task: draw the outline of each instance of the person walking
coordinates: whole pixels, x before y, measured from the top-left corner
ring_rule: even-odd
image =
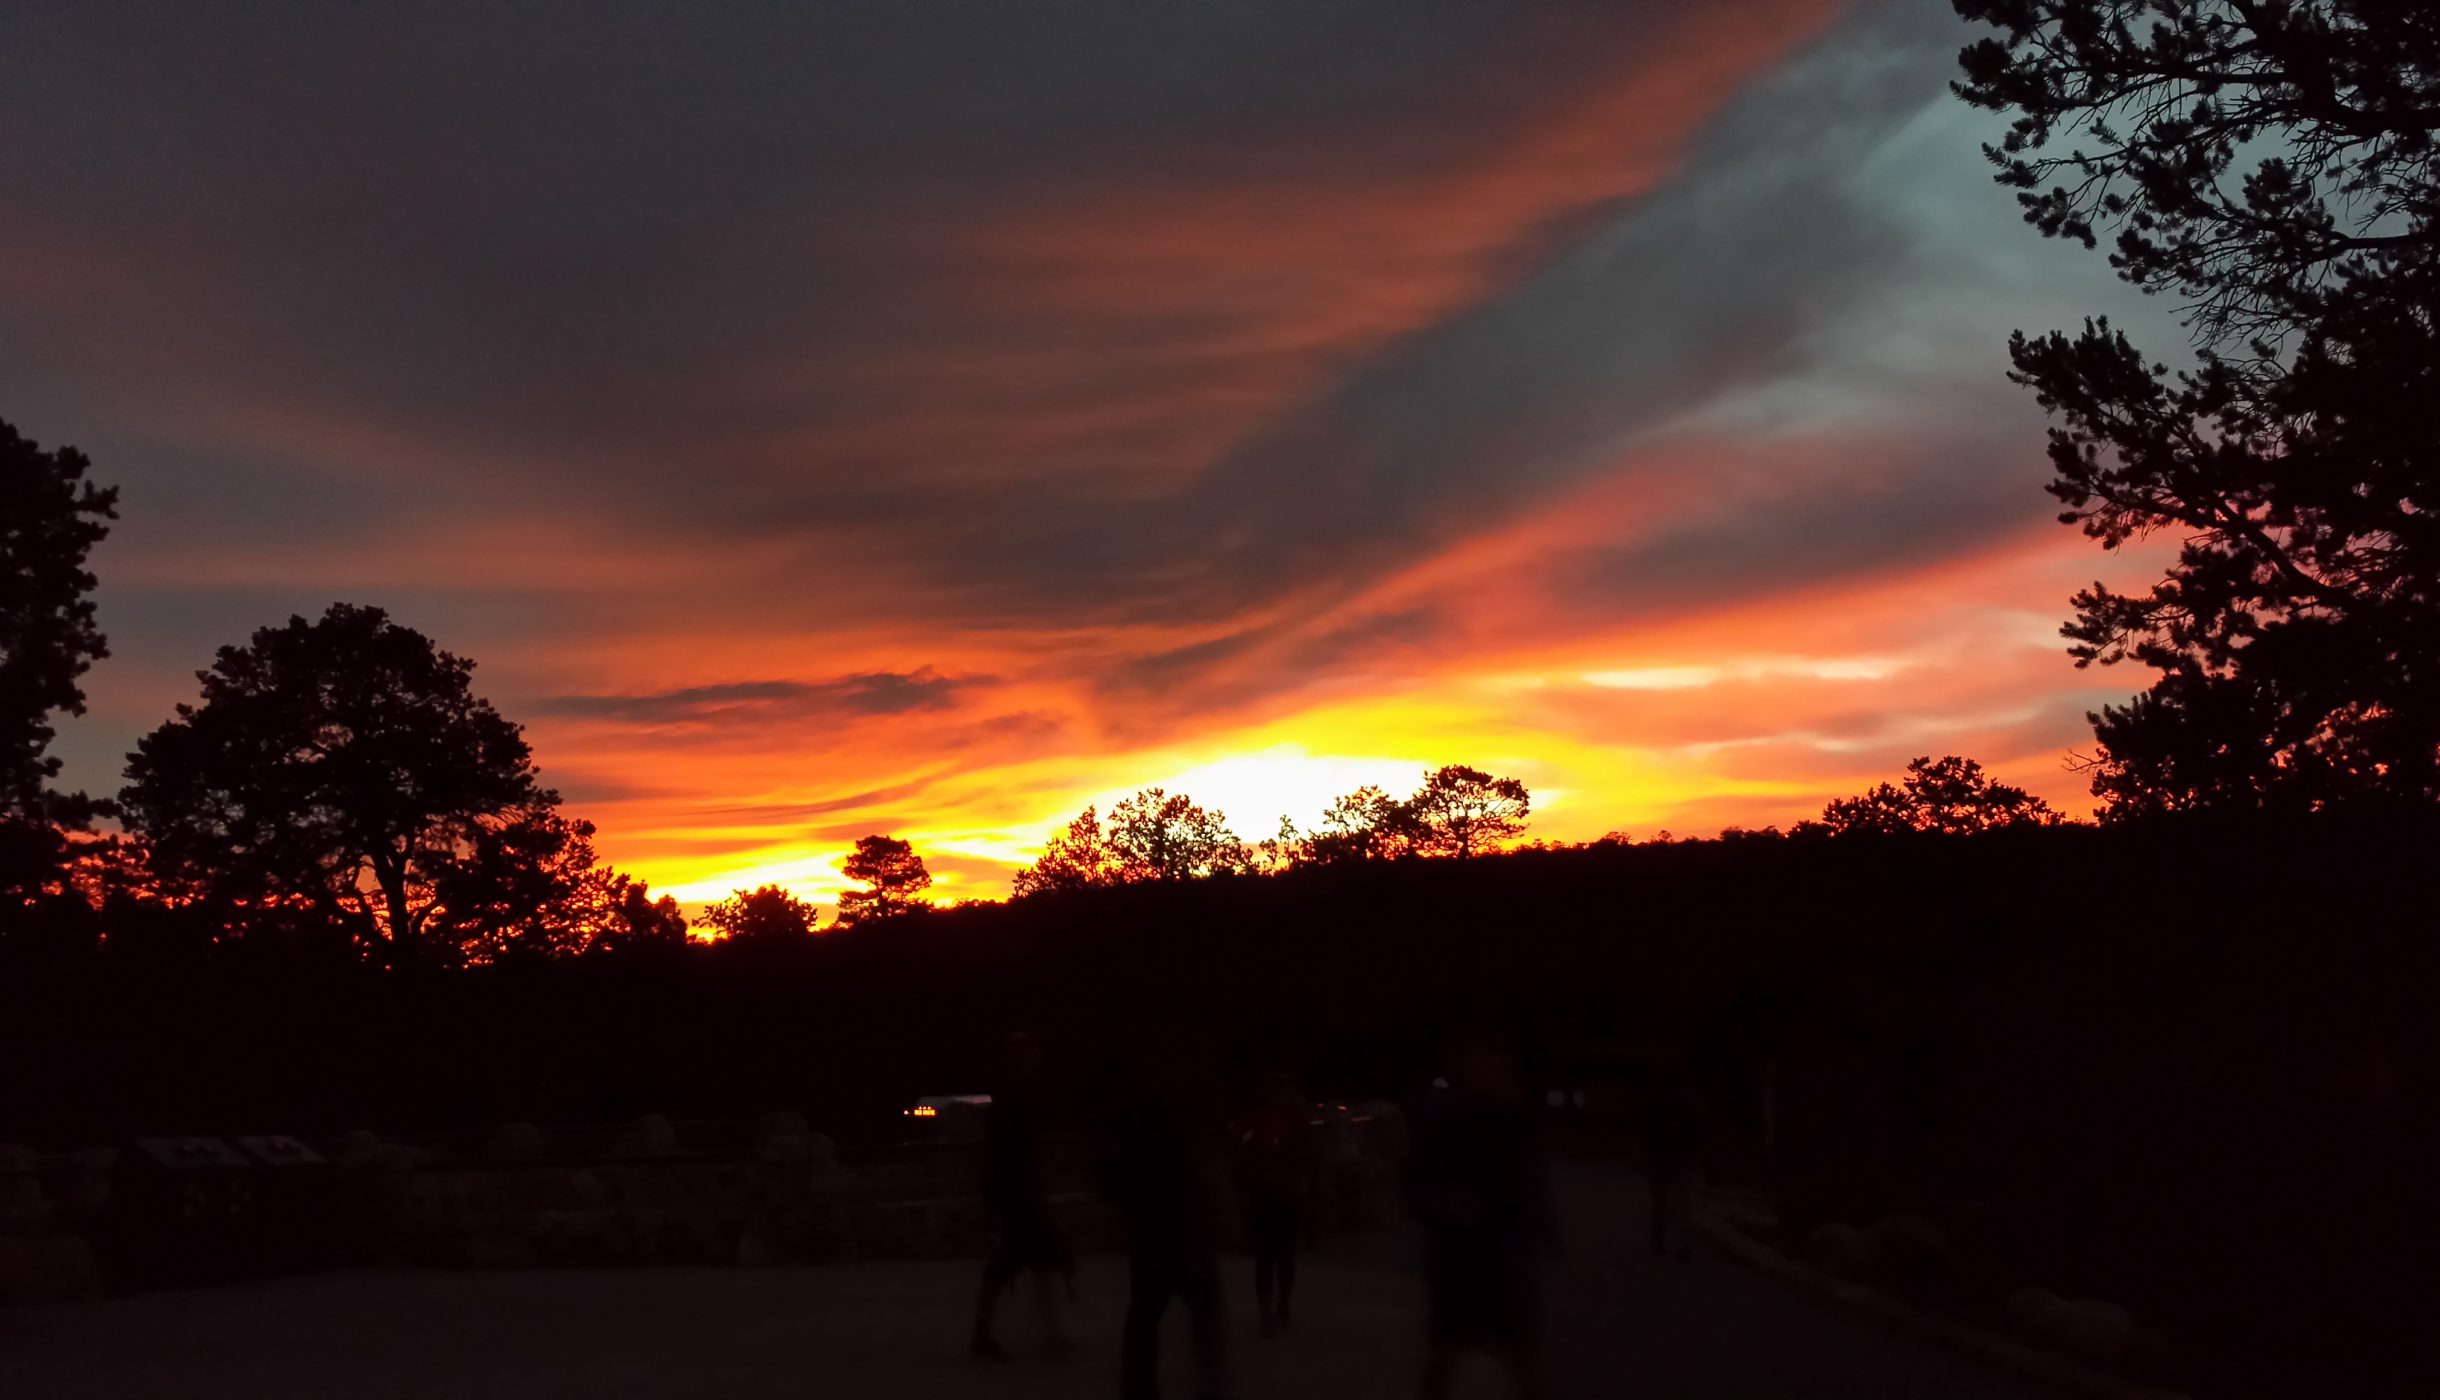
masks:
[[[1138,1089],[1111,1124],[1102,1170],[1103,1188],[1124,1225],[1129,1267],[1129,1294],[1124,1326],[1121,1384],[1122,1400],[1157,1400],[1159,1389],[1159,1331],[1172,1299],[1184,1303],[1190,1322],[1199,1400],[1225,1400],[1227,1383],[1222,1293],[1211,1220],[1213,1132],[1204,1121],[1201,1077],[1188,1051],[1171,1046],[1154,1048],[1137,1061]]]
[[[1059,1275],[1071,1300],[1075,1296],[1074,1266],[1047,1205],[1042,1184],[1040,1138],[1043,1062],[1042,1046],[1032,1036],[1012,1034],[1004,1047],[1003,1070],[986,1119],[982,1195],[989,1245],[976,1305],[969,1349],[976,1357],[996,1360],[1008,1357],[992,1330],[999,1300],[1021,1273],[1033,1274],[1052,1353],[1065,1354],[1071,1347],[1061,1326],[1050,1277]]]
[[[1556,1228],[1537,1123],[1525,1095],[1517,1054],[1504,1040],[1489,1035],[1460,1039],[1452,1053],[1447,1091],[1422,1113],[1406,1177],[1409,1205],[1426,1233],[1427,1359],[1422,1392],[1426,1400],[1446,1400],[1460,1359],[1468,1352],[1485,1352],[1507,1369],[1520,1400],[1541,1400],[1548,1392],[1542,1353],[1544,1317],[1540,1274],[1544,1257],[1556,1251]]]
[[[1649,1189],[1649,1244],[1654,1253],[1672,1255],[1681,1261],[1691,1261],[1690,1199],[1694,1169],[1705,1138],[1705,1116],[1683,1070],[1674,1066],[1648,1083],[1636,1109],[1635,1130],[1642,1150]]]
[[[1312,1108],[1285,1070],[1267,1075],[1257,1100],[1236,1127],[1236,1177],[1246,1205],[1248,1233],[1255,1264],[1255,1285],[1260,1335],[1271,1338],[1290,1323],[1296,1264],[1315,1164]]]

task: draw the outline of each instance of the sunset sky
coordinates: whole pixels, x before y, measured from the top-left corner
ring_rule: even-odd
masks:
[[[1367,781],[1406,791],[1427,764],[1463,760],[1528,782],[1538,835],[1567,839],[1792,821],[1929,753],[1965,753],[2081,814],[2091,804],[2061,758],[2089,738],[2084,711],[2143,687],[2139,672],[2073,669],[2055,632],[2076,586],[2148,574],[2052,522],[2038,407],[2004,379],[2006,334],[2112,314],[2157,356],[2183,343],[2169,312],[2114,283],[2102,258],[2024,228],[1977,151],[1996,126],[1945,91],[1965,29],[1942,0],[1526,5],[1404,0],[1150,5],[901,0],[815,5],[144,5],[13,0],[0,20],[0,415],[46,445],[78,444],[122,490],[121,521],[95,561],[113,654],[90,676],[91,714],[62,726],[70,783],[111,791],[132,740],[165,718],[221,643],[337,600],[377,604],[464,656],[612,861],[691,901],[771,880],[827,901],[857,835],[911,837],[951,898],[991,895],[1079,807],[1155,783],[1196,794],[1253,839]]]

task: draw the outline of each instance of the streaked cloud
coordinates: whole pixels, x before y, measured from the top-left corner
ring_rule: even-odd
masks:
[[[891,716],[946,708],[959,693],[990,684],[990,678],[952,677],[924,668],[910,673],[872,672],[813,681],[775,680],[725,682],[643,694],[580,694],[545,697],[534,704],[535,712],[660,727],[743,724],[766,725],[776,721],[845,717]]]
[[[2038,410],[2000,376],[2005,333],[2105,310],[2168,349],[2161,309],[2130,302],[2097,259],[2024,231],[1974,149],[1989,127],[1944,92],[1962,32],[1941,0],[1527,7],[1441,0],[939,9],[877,1],[710,16],[662,3],[361,16],[278,4],[132,26],[106,7],[21,6],[0,16],[0,183],[46,194],[0,207],[0,411],[39,439],[77,441],[125,488],[122,524],[97,561],[114,652],[64,742],[74,780],[100,789],[223,641],[338,598],[382,604],[465,655],[618,860],[690,895],[772,878],[827,896],[853,835],[888,829],[935,853],[948,895],[987,894],[1075,808],[1154,781],[1200,793],[1255,837],[1345,788],[1463,759],[1525,776],[1546,835],[1787,820],[1928,750],[1968,752],[2072,808],[2079,784],[2058,763],[2089,707],[2133,678],[2072,670],[2051,633],[2068,593],[2113,562],[2048,524]]]

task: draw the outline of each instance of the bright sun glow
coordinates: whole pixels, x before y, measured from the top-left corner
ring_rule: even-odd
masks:
[[[1523,780],[1533,793],[1530,837],[1561,841],[1788,823],[1818,813],[1823,800],[1889,777],[1914,753],[1975,753],[1996,773],[2075,811],[2081,781],[2060,766],[2047,710],[2076,711],[2045,686],[2057,657],[2014,608],[1991,608],[1966,588],[1945,585],[1955,605],[1926,619],[1919,592],[1821,596],[1802,610],[1607,637],[1594,644],[1489,656],[1376,692],[1357,691],[1169,743],[1104,749],[1095,743],[1090,700],[1052,689],[991,694],[993,707],[1086,718],[954,754],[847,743],[801,758],[766,746],[765,730],[740,731],[735,745],[698,748],[687,781],[730,794],[697,814],[636,806],[664,823],[632,822],[605,811],[604,828],[632,846],[609,854],[692,906],[767,883],[826,907],[852,886],[840,868],[858,835],[883,832],[911,839],[933,873],[935,900],[997,899],[1053,835],[1088,804],[1104,812],[1137,790],[1157,786],[1217,811],[1249,843],[1275,835],[1282,816],[1310,831],[1334,798],[1370,784],[1403,797],[1437,764],[1462,763]],[[658,758],[633,750],[605,768],[635,772]]]
[[[1302,828],[1311,828],[1335,798],[1370,784],[1401,795],[1417,786],[1422,770],[1418,763],[1406,759],[1313,754],[1296,744],[1282,744],[1262,751],[1232,756],[1169,775],[1148,785],[1190,795],[1206,808],[1224,813],[1240,836],[1252,841],[1274,834],[1283,815]],[[1130,788],[1108,792],[1098,799],[1104,808],[1135,790]]]

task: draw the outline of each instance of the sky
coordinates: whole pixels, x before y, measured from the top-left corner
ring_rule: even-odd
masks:
[[[1550,6],[1408,0],[988,3],[279,5],[14,1],[0,24],[0,414],[44,445],[77,444],[121,491],[121,520],[94,560],[112,653],[89,677],[90,713],[61,727],[68,782],[102,792],[223,643],[336,601],[376,604],[477,664],[476,689],[526,728],[542,770],[615,863],[690,901],[770,881],[828,901],[856,836],[912,838],[948,898],[991,897],[1076,810],[1155,783],[1194,794],[1254,839],[1366,782],[1406,792],[1429,765],[1463,761],[1528,783],[1537,836],[1566,840],[1792,822],[1929,754],[1961,753],[2079,813],[2092,806],[2065,756],[2090,742],[2085,711],[2144,687],[2140,672],[2073,667],[2056,633],[2076,587],[2146,578],[2157,554],[2106,555],[2054,519],[2038,406],[2005,379],[2005,337],[2108,313],[2157,356],[2184,343],[2171,312],[2115,283],[2101,257],[2027,229],[1978,153],[1998,125],[1946,91],[1966,29],[1940,0],[1757,0]]]

